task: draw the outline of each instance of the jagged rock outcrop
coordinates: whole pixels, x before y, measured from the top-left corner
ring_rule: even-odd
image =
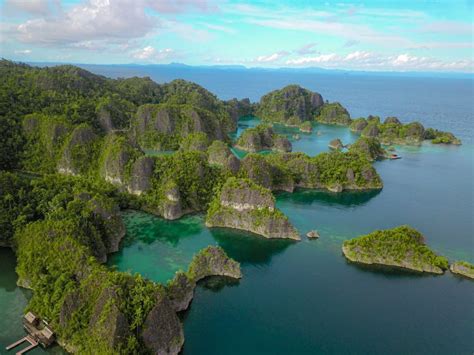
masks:
[[[58,172],[63,174],[74,175],[83,175],[87,173],[97,158],[96,150],[95,147],[99,140],[98,137],[90,127],[81,125],[81,126],[76,127],[66,141],[63,149],[61,158],[58,165]]]
[[[380,131],[380,130],[377,124],[369,124],[361,131],[362,136],[367,137],[376,137],[379,135]]]
[[[245,230],[261,235],[268,238],[284,238],[300,240],[300,236],[284,214],[275,208],[275,201],[271,191],[247,179],[239,179],[232,177],[227,180],[222,189],[220,194],[215,198],[208,210],[206,221],[207,227],[224,227]]]
[[[129,142],[126,137],[120,136],[113,134],[109,134],[105,139],[105,140],[99,161],[99,171],[102,178],[125,191],[131,177],[131,171],[130,167],[137,158],[143,156],[143,153]]]
[[[164,193],[164,199],[161,208],[162,208],[161,215],[166,219],[170,220],[174,220],[179,218],[183,216],[184,212],[182,206],[181,196],[178,187],[174,181],[170,180],[163,189]]]
[[[137,158],[133,164],[132,163],[130,180],[127,188],[128,192],[135,195],[140,195],[149,191],[151,187],[151,179],[153,175],[154,165],[154,160],[150,157],[142,156]]]
[[[209,164],[213,164],[218,165],[227,169],[234,174],[236,174],[240,168],[240,161],[231,151],[227,144],[221,141],[215,140],[209,147],[207,151],[208,155],[208,160]]]
[[[172,305],[164,291],[162,292],[157,292],[155,297],[156,299],[154,307],[151,310],[146,317],[141,335],[144,344],[153,354],[170,355],[178,354],[181,350],[184,343],[184,332],[180,321]]]
[[[364,155],[368,160],[373,161],[377,159],[381,159],[387,157],[387,152],[383,149],[380,143],[377,138],[369,137],[360,137],[357,141],[350,146],[349,151],[359,153]]]
[[[449,268],[451,269],[449,270],[454,274],[460,275],[467,278],[472,279],[474,279],[474,265],[470,263],[463,261],[459,261],[452,263]]]
[[[264,124],[261,124],[253,128],[249,128],[245,130],[236,142],[236,147],[242,150],[250,152],[258,152],[264,150],[273,150],[283,152],[290,152],[292,148],[291,142],[285,137],[274,133],[272,127]]]
[[[177,272],[174,278],[167,284],[167,295],[172,305],[176,312],[182,311],[187,309],[193,297],[194,290],[198,281],[208,277],[217,276],[222,276],[240,280],[242,276],[239,263],[228,257],[222,248],[214,246],[209,246],[198,253],[194,256],[186,273],[182,272]]]
[[[355,238],[344,242],[342,249],[343,253],[348,260],[358,263],[392,266],[404,269],[437,274],[443,274],[448,267],[448,260],[444,257],[437,255],[425,245],[424,237],[416,230],[408,226],[401,226],[393,229],[376,231],[367,235]]]
[[[344,146],[342,142],[339,138],[336,138],[331,141],[328,146],[332,149],[335,150],[341,150]]]
[[[391,124],[400,125],[402,124],[398,118],[397,117],[391,116],[392,117],[388,117],[384,120],[384,124]]]
[[[367,120],[364,118],[358,118],[354,120],[353,120],[350,126],[350,130],[354,132],[362,132],[368,124]]]
[[[129,335],[129,324],[124,314],[119,309],[119,303],[120,301],[116,291],[112,288],[108,287],[104,289],[94,305],[89,323],[89,327],[95,336],[106,340],[110,348],[113,348],[120,344],[125,342]]]
[[[346,126],[350,125],[352,121],[349,113],[340,103],[337,102],[333,103],[325,103],[321,108],[318,115],[315,118],[316,121],[320,123]]]
[[[257,116],[264,120],[272,122],[278,122],[289,125],[299,125],[305,121],[312,120],[317,113],[319,108],[323,105],[323,99],[320,94],[303,88],[297,85],[289,85],[281,89],[273,91],[263,96],[260,101],[256,113]]]
[[[142,148],[161,150],[170,150],[177,149],[181,139],[192,133],[201,132],[207,135],[210,140],[218,139],[222,141],[226,139],[225,133],[227,130],[224,123],[220,121],[216,113],[199,107],[188,105],[163,103],[165,104],[149,104],[140,106],[135,116],[133,125],[136,137],[138,142]]]
[[[236,129],[238,120],[241,117],[253,115],[254,111],[254,105],[252,105],[249,99],[245,98],[240,100],[234,98],[224,102],[226,108],[230,115],[231,119],[234,124]]]
[[[99,262],[104,263],[107,259],[107,254],[117,252],[121,241],[126,233],[125,225],[120,214],[119,206],[107,199],[102,199],[92,198],[88,193],[82,193],[77,196],[77,198],[89,204],[95,216],[100,222],[103,233],[103,237],[100,241],[96,241],[96,244],[93,249],[92,252]]]

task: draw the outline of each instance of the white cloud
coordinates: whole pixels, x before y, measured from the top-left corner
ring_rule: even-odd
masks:
[[[289,53],[285,51],[282,51],[267,55],[258,56],[254,61],[260,63],[270,63],[275,62],[279,60],[284,57],[288,56]]]
[[[139,60],[150,61],[161,61],[167,59],[168,59],[173,56],[174,56],[175,52],[173,49],[169,48],[157,50],[153,47],[151,46],[147,46],[139,50],[132,53],[132,57]]]
[[[327,68],[353,69],[360,70],[374,70],[421,71],[453,71],[474,72],[474,61],[470,60],[448,61],[444,61],[429,57],[414,56],[404,53],[392,56],[381,55],[373,52],[357,51],[344,55],[339,55],[335,53],[322,54],[317,56],[309,56],[296,58],[287,60],[285,64],[295,66],[317,66]]]
[[[26,50],[15,50],[14,52],[15,54],[28,55],[32,53],[33,52],[29,49],[24,49]]]
[[[170,13],[176,13],[196,9],[200,11],[211,11],[216,9],[206,0],[188,0],[166,1],[142,0],[84,0],[66,10],[57,11],[57,13],[47,12],[47,1],[33,0],[33,2],[16,0],[8,0],[14,7],[39,15],[16,26],[9,26],[8,34],[24,43],[33,43],[43,45],[70,45],[74,43],[85,43],[93,41],[124,41],[135,38],[141,38],[162,25],[165,19],[157,17],[157,14]],[[177,31],[184,29],[176,22]],[[203,34],[198,33],[198,38]],[[188,37],[192,37],[191,32]]]

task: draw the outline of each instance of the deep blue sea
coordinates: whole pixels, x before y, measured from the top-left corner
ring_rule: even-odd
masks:
[[[341,102],[354,117],[369,115],[397,116],[403,121],[419,120],[426,126],[452,131],[464,141],[461,147],[425,145],[418,147],[397,147],[401,160],[376,162],[375,166],[384,181],[384,188],[379,192],[344,193],[338,194],[315,191],[278,194],[276,203],[303,235],[311,229],[318,229],[321,239],[296,242],[269,240],[245,233],[220,229],[206,229],[201,215],[190,216],[171,222],[143,213],[127,211],[123,214],[129,231],[120,251],[110,257],[109,264],[143,275],[158,282],[167,282],[177,269],[185,269],[196,251],[210,244],[220,244],[230,256],[241,262],[244,278],[237,284],[219,283],[212,279],[199,285],[190,310],[183,315],[186,342],[183,354],[472,354],[474,350],[474,282],[448,273],[441,276],[430,276],[390,270],[361,267],[346,262],[340,250],[344,240],[379,229],[408,224],[420,230],[425,236],[428,245],[451,260],[463,259],[474,263],[474,196],[473,79],[414,77],[328,73],[321,74],[256,70],[236,70],[125,66],[83,66],[97,73],[112,77],[149,76],[160,83],[180,77],[197,82],[223,99],[248,97],[255,101],[268,91],[293,83],[321,93],[325,99]],[[2,264],[0,276],[0,323],[11,325],[0,330],[0,345],[21,335],[19,317],[29,295],[15,286],[14,257],[10,251],[0,249]],[[347,144],[358,138],[346,128],[316,125],[313,134],[301,134],[301,139],[293,142],[294,150],[313,155],[327,150],[327,143],[338,136]],[[238,132],[259,122],[255,120],[241,120]],[[277,127],[279,133],[293,135],[292,129]]]

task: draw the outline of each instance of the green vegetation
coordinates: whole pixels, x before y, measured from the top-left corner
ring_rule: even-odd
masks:
[[[242,150],[252,152],[256,152],[264,150],[273,150],[285,152],[289,152],[292,149],[291,144],[287,138],[281,135],[275,134],[271,126],[266,124],[259,124],[258,126],[246,129],[239,138],[236,143],[236,147]]]
[[[190,151],[206,151],[210,144],[209,141],[208,137],[205,133],[201,132],[196,132],[198,133],[192,133],[190,134],[182,140],[180,146],[179,150]]]
[[[330,124],[348,126],[350,125],[352,121],[350,117],[349,113],[340,103],[337,102],[333,103],[325,103],[321,108],[318,115],[314,118],[317,122],[325,124]]]
[[[182,205],[183,210],[199,211],[204,210],[214,195],[215,191],[224,183],[224,176],[220,167],[213,165],[209,165],[206,154],[198,151],[180,151],[172,155],[156,157],[155,162],[155,169],[152,180],[152,190],[143,197],[145,205],[151,209],[159,209],[166,198],[166,192],[170,190],[168,182],[172,181],[178,190]]]
[[[321,95],[296,85],[289,85],[281,89],[273,91],[267,94],[262,97],[256,111],[256,115],[263,120],[271,122],[277,122],[289,125],[300,125],[302,122],[312,120],[317,113],[323,102]]]
[[[439,130],[431,128],[428,128],[424,133],[424,138],[431,141],[434,144],[448,144],[459,145],[461,144],[461,140],[456,137],[450,132],[439,131]]]
[[[412,122],[407,124],[403,124],[395,117],[387,117],[382,124],[379,116],[369,116],[367,119],[359,118],[353,121],[350,127],[352,131],[361,132],[362,137],[370,137],[377,138],[383,144],[389,145],[392,144],[398,144],[419,145],[425,140],[430,140],[435,144],[443,143],[444,144],[461,144],[461,141],[449,132],[445,132],[430,128],[425,129],[421,123],[417,122]]]
[[[250,179],[263,186],[275,190],[293,191],[293,187],[335,189],[341,191],[345,189],[378,189],[383,187],[382,182],[379,176],[366,157],[358,153],[334,151],[320,154],[314,157],[310,157],[303,153],[276,153],[265,155],[249,154],[242,160],[241,169],[239,175]]]
[[[350,146],[349,151],[352,152],[361,154],[365,156],[369,161],[373,161],[377,159],[384,158],[387,154],[385,150],[382,147],[380,143],[377,138],[369,137],[360,137],[357,141]]]
[[[310,132],[312,131],[312,125],[310,121],[304,121],[299,127],[300,131],[309,133]]]
[[[345,255],[349,260],[366,264],[376,264],[392,266],[423,272],[427,272],[441,274],[448,268],[448,260],[444,257],[437,255],[425,245],[423,236],[416,230],[408,226],[402,226],[387,230],[378,230],[366,235],[343,242],[343,251]]]

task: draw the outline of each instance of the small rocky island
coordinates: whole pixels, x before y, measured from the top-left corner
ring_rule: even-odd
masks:
[[[330,149],[337,150],[342,150],[340,149],[344,148],[344,144],[342,142],[339,138],[336,138],[331,141],[328,146]]]
[[[259,185],[248,179],[240,179],[232,177],[227,180],[218,196],[212,201],[207,213],[206,222],[206,226],[211,227],[221,227],[238,229],[248,231],[269,238],[284,238],[296,240],[300,240],[300,236],[284,214],[275,207],[275,199],[270,190]]]
[[[351,119],[349,113],[340,103],[336,102],[334,103],[325,103],[321,108],[318,115],[315,118],[316,122],[326,124],[345,126],[351,125]]]
[[[236,147],[239,149],[250,152],[258,152],[264,150],[272,150],[282,152],[291,152],[292,148],[291,142],[285,137],[274,132],[271,126],[265,124],[261,124],[253,128],[246,129],[239,138],[236,143]]]
[[[437,274],[443,274],[448,267],[448,261],[445,257],[437,255],[430,249],[425,244],[424,238],[420,232],[408,226],[400,226],[395,228],[387,230],[377,230],[367,235],[348,240],[343,243],[342,250],[345,257],[352,262],[364,264],[389,266],[421,272]]]
[[[472,279],[474,279],[474,265],[470,263],[463,261],[456,261],[450,265],[450,271],[454,274],[460,275],[467,278]]]
[[[318,93],[308,90],[297,85],[289,85],[281,89],[272,91],[262,97],[256,109],[256,116],[265,121],[272,122],[276,122],[291,126],[299,126],[306,121],[312,121],[320,108],[324,103],[322,96]]]
[[[374,161],[378,159],[382,159],[387,158],[388,154],[382,146],[380,142],[377,138],[369,137],[360,137],[356,142],[350,145],[349,150],[351,152],[362,154],[364,156],[370,161]]]
[[[187,272],[177,272],[174,278],[167,284],[167,294],[172,306],[177,313],[187,309],[193,297],[194,290],[198,281],[208,277],[215,276],[229,277],[235,279],[240,279],[242,276],[239,263],[228,257],[222,248],[214,246],[209,246],[194,256],[190,264]]]

